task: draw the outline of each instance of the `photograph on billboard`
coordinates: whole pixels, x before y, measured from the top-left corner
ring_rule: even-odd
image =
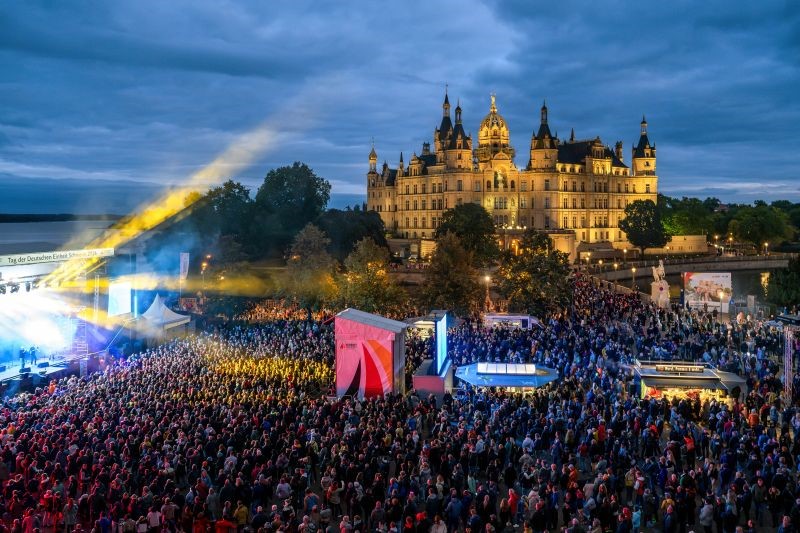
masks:
[[[684,296],[686,305],[691,309],[696,309],[710,311],[716,310],[724,313],[728,312],[729,303],[732,297],[732,278],[730,272],[684,272],[683,276]]]

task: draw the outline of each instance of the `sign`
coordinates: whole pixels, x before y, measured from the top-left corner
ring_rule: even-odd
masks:
[[[44,263],[63,262],[78,259],[88,259],[114,256],[114,248],[102,248],[100,249],[69,250],[10,255],[0,256],[0,267],[15,266]]]
[[[180,253],[180,280],[184,281],[188,278],[189,264],[189,253]]]
[[[723,313],[728,312],[730,303],[732,299],[732,280],[730,272],[684,272],[683,277],[686,305],[691,309],[695,309],[712,311],[716,310]]]
[[[687,365],[667,364],[662,365],[656,365],[655,367],[656,371],[661,372],[686,373],[702,373],[705,369],[705,367],[701,365]]]

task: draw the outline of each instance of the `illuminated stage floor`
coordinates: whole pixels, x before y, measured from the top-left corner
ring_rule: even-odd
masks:
[[[559,378],[557,371],[553,369],[536,365],[534,374],[508,373],[488,373],[478,372],[479,363],[469,365],[460,367],[454,372],[456,377],[476,387],[494,387],[528,389],[540,387]]]
[[[5,364],[5,370],[0,371],[0,382],[5,382],[20,379],[24,377],[43,378],[63,371],[70,367],[71,363],[76,363],[81,359],[87,356],[66,356],[65,358],[57,360],[49,361],[49,365],[41,368],[37,366],[30,367],[30,373],[21,373],[19,364]]]

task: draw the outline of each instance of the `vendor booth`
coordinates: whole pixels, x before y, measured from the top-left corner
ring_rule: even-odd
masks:
[[[490,387],[503,389],[509,392],[529,392],[559,378],[557,370],[538,365],[530,364],[496,363],[482,362],[463,366],[458,368],[455,373],[456,378],[475,387]]]
[[[535,326],[541,327],[539,320],[534,317],[523,314],[493,313],[484,315],[484,326],[487,328],[493,328],[495,327],[511,329],[530,329]]]
[[[746,392],[746,380],[736,374],[719,370],[700,363],[690,362],[667,362],[641,361],[637,360],[633,367],[634,375],[634,382],[638,385],[641,397],[692,399],[698,399],[702,402],[713,399],[726,402],[731,402],[735,399],[743,399]]]
[[[336,391],[338,397],[349,396],[362,399],[380,396],[391,393],[405,393],[405,332],[408,324],[350,308],[336,314],[334,326],[336,350]]]

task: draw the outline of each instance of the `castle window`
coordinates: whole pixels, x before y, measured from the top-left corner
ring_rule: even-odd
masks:
[[[462,159],[462,154],[460,153],[457,154],[457,159],[460,160]],[[461,148],[461,144],[459,141],[459,149]]]
[[[490,191],[491,189],[491,182],[492,181],[488,180],[486,182],[486,191]]]
[[[576,221],[576,217],[573,216],[572,219],[572,226],[573,228],[577,227]]]
[[[515,180],[511,180],[510,183],[510,188],[512,191],[515,190]]]
[[[481,190],[481,185],[480,181],[476,180],[473,183],[473,188],[474,192],[480,192]]]
[[[619,183],[617,183],[617,193],[621,193],[621,184]]]
[[[563,228],[566,229],[568,228],[568,218],[569,217],[565,216],[563,218]]]
[[[405,185],[405,194],[410,194],[410,190],[409,185]]]
[[[625,193],[628,193],[629,191],[629,185],[627,182],[625,185]]]
[[[585,182],[581,182],[580,185],[580,190],[581,192],[585,192]]]
[[[567,198],[563,198],[563,200],[562,205],[564,209],[567,209],[568,207],[568,200]]]
[[[427,192],[427,184],[423,183],[421,186],[421,192],[422,194],[426,194]]]
[[[525,196],[521,196],[520,199],[520,208],[527,208],[527,199]]]
[[[463,189],[463,187],[462,180],[457,180],[457,191],[462,191]]]
[[[407,216],[405,219],[405,226],[408,227],[410,226],[410,220]]]
[[[405,202],[405,211],[410,210],[410,202],[411,201],[407,200]]]
[[[444,184],[444,192],[447,192],[448,188],[447,182],[445,179]]]
[[[550,199],[549,197],[545,197],[544,200],[544,207],[545,209],[549,209],[550,207]]]
[[[427,202],[424,198],[422,201],[421,199],[421,208],[422,210],[426,210]]]
[[[562,189],[565,193],[568,189],[568,185],[566,181],[564,181],[562,185]]]
[[[582,197],[581,200],[581,209],[585,209],[585,198]]]
[[[526,181],[522,181],[520,190],[523,192],[527,192],[528,188],[528,182]]]
[[[581,217],[580,222],[581,220],[581,227],[585,227],[586,225],[586,221],[585,217]]]
[[[413,226],[414,228],[418,227],[418,220],[415,216],[415,218],[413,218]],[[416,238],[416,234],[415,232],[415,236]]]
[[[549,191],[550,189],[550,181],[549,179],[545,179],[544,184],[544,189],[545,191]]]
[[[617,209],[621,209],[622,208],[621,205],[621,199],[617,199]]]
[[[632,192],[635,193],[636,193],[636,184],[634,184],[636,183],[632,184]]]
[[[426,217],[422,217],[421,220],[421,227],[425,228],[427,227],[426,222]],[[424,234],[423,235],[424,237]]]
[[[577,192],[577,183],[576,181],[572,181],[572,190],[573,192]]]
[[[577,208],[577,198],[573,197],[572,200],[572,208],[575,209]]]
[[[413,202],[413,208],[414,210],[418,210],[418,201],[415,199]]]
[[[549,229],[550,227],[550,219],[549,215],[545,215],[544,220],[544,227],[545,229]]]
[[[413,193],[416,194],[418,193],[418,188],[417,184],[414,184],[413,187]]]
[[[650,183],[646,184],[646,193],[650,193],[650,184],[648,184]]]

